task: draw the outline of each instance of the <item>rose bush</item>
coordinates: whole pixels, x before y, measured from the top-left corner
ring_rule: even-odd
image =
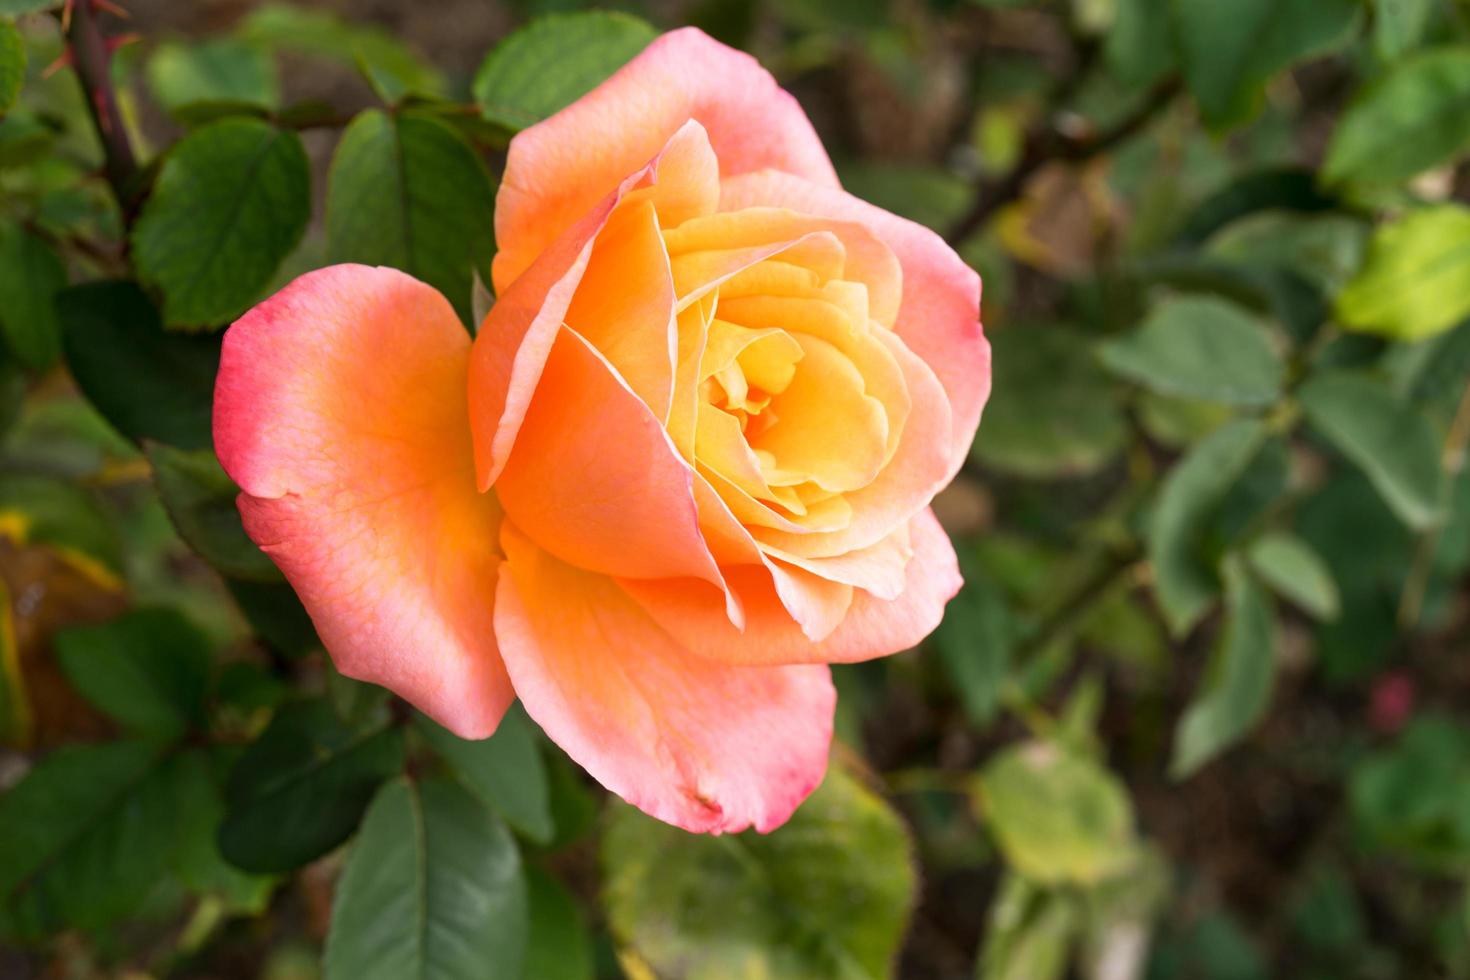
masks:
[[[664,35],[598,89],[512,140],[495,212],[494,304],[473,342],[438,291],[398,271],[340,264],[305,275],[239,319],[226,335],[213,408],[216,452],[238,485],[245,528],[295,586],[341,672],[388,687],[464,738],[488,736],[515,697],[556,742],[609,789],[658,818],[694,831],[772,830],[823,779],[836,700],[826,663],[864,660],[909,648],[935,627],[960,582],[954,552],[927,506],[960,467],[990,389],[989,349],[979,322],[980,280],[935,233],[846,195],[803,111],[754,60],[689,28]]]

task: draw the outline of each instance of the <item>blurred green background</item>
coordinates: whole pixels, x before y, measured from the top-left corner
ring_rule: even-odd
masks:
[[[230,0],[121,0],[130,16],[82,11],[117,47],[108,72],[136,172],[113,172],[64,47],[56,3],[0,0],[0,735],[0,977],[859,977],[1130,980],[1470,978],[1470,207],[1470,4],[1451,0],[653,0],[586,15],[578,2],[360,0],[290,6]],[[853,193],[937,230],[981,273],[996,385],[968,466],[935,506],[959,551],[968,584],[921,650],[836,671],[841,696],[832,776],[789,826],[769,837],[690,838],[609,800],[518,712],[488,743],[465,743],[331,668],[287,586],[241,533],[230,484],[209,450],[208,406],[221,324],[298,273],[341,258],[399,265],[442,288],[469,315],[490,224],[444,230],[439,266],[381,221],[355,231],[342,201],[402,193],[441,213],[484,211],[510,135],[585,91],[661,30],[686,23],[755,54],[801,99]],[[235,193],[267,241],[201,290],[189,260],[148,231],[181,220],[224,248],[240,248],[239,213],[152,191],[174,174]],[[438,185],[337,153],[342,130],[356,118],[464,175]],[[425,882],[452,865],[478,874],[482,920],[462,923]],[[241,162],[250,146],[279,156],[284,177],[262,189]],[[455,953],[427,957],[418,923],[462,940]]]

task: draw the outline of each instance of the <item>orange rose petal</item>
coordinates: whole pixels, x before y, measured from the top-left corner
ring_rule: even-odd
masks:
[[[672,276],[652,202],[635,203],[625,202],[596,239],[588,264],[564,320],[607,358],[625,381],[661,420],[668,419],[678,341],[674,309],[675,299]]]
[[[495,624],[512,680],[527,710],[551,738],[607,788],[654,817],[694,832],[769,831],[783,822],[824,776],[836,698],[828,670],[820,664],[761,668],[733,667],[692,656],[664,631],[610,579],[568,566],[534,545],[508,521],[502,535],[507,562],[497,590]]]
[[[530,539],[562,560],[592,571],[634,577],[694,576],[720,586],[724,580],[701,535],[693,493],[693,472],[676,450],[657,417],[618,378],[606,361],[574,330],[561,329],[509,460],[495,487],[507,515]]]
[[[494,281],[499,291],[520,275],[545,250],[628,175],[644,165],[687,120],[696,119],[707,131],[723,177],[772,167],[835,188],[838,182],[824,148],[798,103],[751,56],[717,43],[696,29],[688,28],[664,34],[602,85],[554,116],[521,132],[511,142],[494,215],[499,252],[494,261]]]
[[[476,492],[464,393],[470,340],[449,303],[432,288],[394,270],[341,265],[306,274],[241,318],[225,335],[214,406],[214,438],[220,461],[242,490],[239,502],[247,533],[272,557],[298,592],[334,662],[345,675],[388,686],[460,736],[474,738],[490,735],[514,695],[496,647],[491,608],[498,569],[500,512],[494,498]]]
[[[941,383],[952,408],[949,479],[957,472],[973,439],[991,384],[990,349],[979,322],[980,279],[937,234],[929,229],[885,211],[834,188],[773,171],[730,178],[722,184],[721,209],[727,211],[757,207],[787,208],[830,220],[856,223],[867,227],[891,249],[902,268],[902,301],[892,325],[905,344],[928,364]]]
[[[858,589],[841,624],[825,639],[814,644],[795,623],[763,568],[749,566],[728,570],[727,579],[740,594],[747,621],[743,632],[728,625],[720,592],[694,579],[655,581],[619,579],[619,585],[676,641],[697,655],[730,664],[757,665],[863,661],[915,646],[939,624],[945,605],[962,584],[952,544],[930,511],[926,509],[909,522],[913,557],[906,565],[904,586],[899,597],[886,601]]]

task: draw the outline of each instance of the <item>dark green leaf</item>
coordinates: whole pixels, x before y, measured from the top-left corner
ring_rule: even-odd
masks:
[[[310,217],[310,167],[299,136],[257,119],[231,118],[205,126],[176,144],[167,156],[132,235],[133,257],[142,278],[162,290],[164,318],[170,325],[196,327],[223,324],[245,310],[268,285],[281,262],[299,243]]]
[[[0,520],[4,520],[9,531],[27,543],[45,545],[95,566],[115,581],[122,575],[122,557],[118,535],[108,516],[91,493],[76,485],[53,478],[29,474],[7,473],[0,483]]]
[[[194,45],[167,43],[155,50],[147,64],[147,79],[153,95],[164,109],[177,117],[199,104],[239,106],[271,109],[278,105],[280,96],[278,80],[272,58],[258,46],[229,39],[217,39]]]
[[[1465,762],[1470,756],[1470,734],[1462,725],[1444,717],[1429,715],[1416,719],[1389,748],[1373,753],[1354,768],[1348,790],[1353,820],[1371,846],[1408,856],[1426,865],[1448,871],[1461,866],[1470,855],[1470,824],[1465,817],[1470,800],[1470,770]]]
[[[1116,873],[1133,859],[1134,832],[1132,807],[1122,783],[1094,761],[1051,742],[1030,742],[1005,749],[988,761],[978,776],[978,805],[1009,864],[1020,874],[1039,883],[1092,885]]]
[[[1397,340],[1421,340],[1450,329],[1470,312],[1470,209],[1449,204],[1414,211],[1375,230],[1366,261],[1356,277],[1343,288],[1336,300],[1337,316],[1343,327]]]
[[[1269,704],[1276,666],[1275,629],[1268,599],[1239,562],[1227,561],[1224,567],[1226,606],[1223,632],[1202,688],[1181,718],[1176,733],[1169,774],[1176,779],[1186,778],[1244,737],[1264,715]]]
[[[60,333],[55,304],[57,295],[67,284],[66,268],[48,245],[33,233],[9,222],[0,222],[0,329],[11,351],[24,367],[32,371],[42,371],[51,367],[60,356]]]
[[[986,410],[986,427],[974,444],[973,455],[979,462],[1003,471],[1034,478],[1043,478],[1086,473],[1099,469],[1117,454],[1126,439],[1126,424],[1112,384],[1091,355],[1089,341],[1076,331],[1020,325],[996,331],[990,336],[996,368],[993,391]]]
[[[944,230],[951,226],[968,207],[975,193],[967,181],[946,170],[935,167],[866,161],[844,165],[840,169],[840,176],[844,190],[870,203],[933,229]]]
[[[0,800],[0,915],[0,933],[33,940],[65,926],[94,929],[134,912],[137,904],[167,870],[175,839],[177,765],[155,744],[139,742],[117,742],[95,746],[61,748],[48,756]]]
[[[377,727],[357,731],[346,726],[323,700],[297,702],[282,709],[259,739],[246,750],[231,773],[226,795],[228,812],[220,833],[221,851],[235,865],[251,872],[290,871],[324,854],[351,835],[378,786],[402,767],[403,743],[398,729]]]
[[[1203,615],[1219,590],[1202,534],[1235,481],[1244,472],[1266,437],[1264,426],[1257,420],[1238,420],[1223,426],[1195,447],[1167,474],[1152,516],[1148,545],[1158,599],[1172,632],[1177,636],[1188,632]]]
[[[1278,533],[1264,535],[1252,545],[1248,553],[1251,568],[1280,595],[1319,619],[1328,620],[1335,619],[1341,609],[1339,595],[1331,570],[1311,548],[1295,536]]]
[[[592,949],[583,915],[574,899],[558,881],[534,866],[527,867],[527,886],[529,909],[529,930],[523,974],[525,980],[592,980],[594,973]]]
[[[1106,41],[1104,50],[1108,68],[1124,84],[1134,88],[1142,88],[1152,84],[1176,66],[1177,58],[1173,38],[1170,31],[1169,0],[1118,0],[1114,23]]]
[[[542,17],[510,35],[493,49],[477,71],[473,86],[474,96],[485,118],[516,131],[550,116],[588,92],[646,47],[656,37],[656,31],[642,20],[616,11],[586,11]]]
[[[58,297],[64,351],[71,371],[86,397],[117,430],[137,443],[150,438],[185,449],[205,449],[211,445],[211,418],[214,381],[218,370],[220,341],[218,336],[189,336],[165,332],[155,307],[133,282],[92,282],[64,290]]]
[[[323,647],[313,623],[293,589],[288,584],[226,579],[226,585],[251,627],[265,644],[287,658],[299,659]]]
[[[1470,147],[1470,121],[1461,109],[1470,94],[1470,48],[1456,47],[1424,52],[1394,68],[1383,80],[1365,90],[1343,115],[1334,132],[1322,173],[1324,181],[1369,184],[1395,184],[1440,164],[1451,162]]]
[[[337,889],[324,960],[325,980],[520,980],[528,926],[526,888],[516,844],[507,830],[477,799],[452,782],[433,780],[417,783],[401,777],[383,785],[371,804]]]
[[[982,577],[967,574],[965,587],[946,608],[944,618],[935,634],[935,644],[969,720],[982,728],[993,720],[998,710],[1011,661],[1016,626],[1002,592]]]
[[[1178,243],[1185,246],[1200,246],[1216,232],[1240,218],[1265,211],[1289,211],[1313,213],[1329,210],[1337,205],[1337,200],[1319,190],[1315,173],[1301,168],[1273,168],[1250,173],[1233,181],[1209,197],[1192,212],[1177,235]]]
[[[648,964],[650,974],[672,976],[758,976],[772,980],[820,977],[878,977],[890,975],[914,895],[915,875],[904,825],[885,803],[835,768],[782,828],[767,835],[748,833],[718,837],[693,835],[651,819],[631,807],[617,804],[601,847],[606,910],[613,937]]]
[[[1246,406],[1260,406],[1272,403],[1280,392],[1286,370],[1265,326],[1237,307],[1218,299],[1186,297],[1163,302],[1134,332],[1103,342],[1098,351],[1103,364],[1118,374],[1161,394]]]
[[[220,466],[214,454],[207,450],[187,451],[156,443],[148,443],[146,451],[153,468],[155,485],[174,525],[185,542],[225,576],[251,581],[278,582],[283,579],[275,564],[245,535],[236,501],[239,490]]]
[[[225,812],[218,772],[223,751],[197,749],[185,753],[179,760],[180,771],[178,811],[174,820],[177,848],[174,858],[174,869],[184,884],[197,894],[217,897],[230,912],[257,915],[263,912],[275,882],[273,878],[245,873],[226,862],[219,850],[218,831]]]
[[[332,161],[327,201],[328,250],[333,261],[385,265],[398,268],[434,286],[449,299],[463,320],[470,318],[473,277],[477,269],[488,279],[487,266],[493,254],[493,183],[477,155],[456,131],[441,121],[423,114],[388,115],[372,109],[358,115],[344,133]]]
[[[74,627],[59,632],[55,639],[56,652],[69,681],[86,699],[127,728],[144,735],[172,738],[203,722],[210,667],[208,643],[203,633],[180,614],[170,609],[137,609],[101,626]]]
[[[1418,530],[1430,527],[1439,517],[1439,448],[1432,426],[1422,414],[1396,396],[1386,385],[1372,376],[1350,371],[1330,371],[1311,378],[1300,391],[1301,405],[1310,424],[1367,474],[1384,499],[1405,523]]]
[[[1360,18],[1360,4],[1355,0],[1232,0],[1226,4],[1216,0],[1171,0],[1184,76],[1210,126],[1224,128],[1245,120],[1258,106],[1262,88],[1270,78],[1299,59],[1323,53],[1345,40]]]
[[[24,40],[15,25],[10,20],[0,20],[0,115],[4,115],[14,106],[25,78],[27,59]]]
[[[522,707],[517,704],[509,708],[492,737],[480,740],[461,739],[423,715],[416,716],[417,728],[437,754],[441,756],[467,788],[529,838],[543,844],[550,840],[554,831],[551,817],[546,769],[538,749],[534,730]]]

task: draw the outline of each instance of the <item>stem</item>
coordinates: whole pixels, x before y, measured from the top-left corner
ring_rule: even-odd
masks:
[[[1433,559],[1446,521],[1441,521],[1420,535],[1401,598],[1398,613],[1399,626],[1405,630],[1411,630],[1417,626],[1433,569]],[[1459,403],[1442,452],[1442,499],[1448,499],[1450,490],[1466,464],[1467,448],[1470,444],[1470,384],[1467,384]]]
[[[1100,155],[1138,133],[1164,108],[1171,102],[1180,89],[1180,79],[1172,77],[1157,84],[1134,111],[1110,127],[1086,138],[1069,137],[1049,128],[1028,137],[1021,160],[1007,175],[995,182],[984,183],[978,188],[974,205],[945,234],[946,241],[955,247],[982,227],[999,208],[1021,197],[1032,177],[1046,164],[1053,161],[1083,162]]]
[[[84,92],[89,112],[103,148],[106,178],[121,209],[126,223],[130,223],[139,201],[138,186],[138,168],[113,87],[110,72],[111,53],[98,25],[94,0],[74,0],[66,33],[73,66]]]

